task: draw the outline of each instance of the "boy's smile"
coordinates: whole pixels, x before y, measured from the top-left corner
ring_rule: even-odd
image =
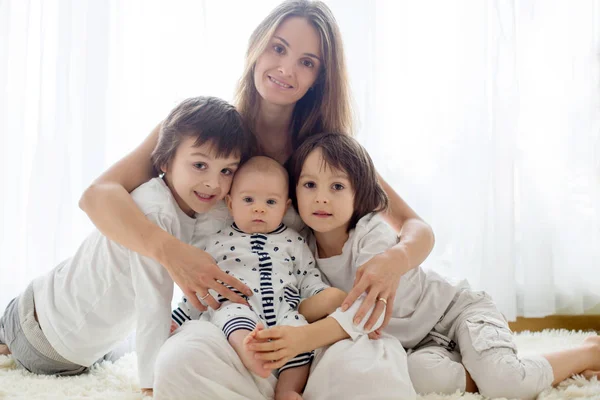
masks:
[[[209,210],[228,193],[234,173],[238,167],[240,159],[236,156],[231,156],[224,158],[218,158],[211,143],[205,143],[200,146],[194,146],[196,138],[189,137],[182,141],[176,152],[175,156],[168,166],[162,167],[165,174],[165,179],[179,206],[187,214],[192,217],[196,213],[203,213]]]
[[[216,196],[214,195],[203,194],[196,192],[198,191],[194,191],[194,193],[198,198],[201,201],[209,202]]]

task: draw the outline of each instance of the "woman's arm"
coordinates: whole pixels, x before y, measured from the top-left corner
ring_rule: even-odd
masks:
[[[159,124],[145,140],[136,149],[113,165],[92,183],[84,192],[79,202],[80,207],[105,236],[140,254],[159,260],[164,252],[163,246],[171,235],[159,228],[145,217],[133,200],[129,193],[142,184],[152,178],[153,172],[150,156],[158,140]]]
[[[106,237],[142,255],[153,258],[166,268],[173,279],[196,308],[203,310],[207,309],[198,300],[195,293],[206,294],[210,287],[233,302],[245,303],[243,299],[217,281],[226,283],[248,295],[252,295],[251,290],[237,280],[221,271],[210,256],[201,250],[180,241],[147,219],[128,193],[153,177],[151,154],[158,141],[160,123],[140,146],[108,169],[87,188],[79,202],[79,206]],[[212,308],[218,308],[219,304],[211,295],[205,300]]]
[[[369,309],[375,304],[375,308],[364,328],[370,329],[375,323],[385,308],[384,302],[377,300],[381,298],[387,301],[386,315],[382,328],[386,327],[392,314],[395,297],[401,276],[410,270],[420,265],[427,257],[433,248],[434,242],[434,235],[430,226],[420,218],[380,175],[378,175],[379,181],[388,196],[390,203],[389,211],[383,214],[387,222],[398,232],[399,241],[396,245],[385,252],[374,257],[368,262],[358,268],[354,287],[349,293],[342,306],[343,311],[348,309],[361,294],[367,292],[368,296],[354,318],[356,322],[362,321]]]
[[[378,175],[379,181],[388,196],[390,203],[389,211],[383,214],[385,219],[398,233],[400,239],[398,244],[389,251],[400,251],[406,254],[408,262],[408,268],[405,272],[418,266],[428,257],[432,250],[435,242],[434,233],[430,226],[418,216],[414,210],[408,205],[380,175]]]

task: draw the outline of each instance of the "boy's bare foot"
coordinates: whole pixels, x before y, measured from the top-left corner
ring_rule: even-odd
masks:
[[[10,350],[9,350],[7,345],[1,344],[0,345],[0,355],[9,355],[11,354]]]
[[[589,347],[590,350],[593,354],[593,366],[586,371],[588,373],[592,373],[600,371],[600,336],[589,336],[584,341],[584,345]]]
[[[254,331],[250,332],[247,330],[238,330],[232,333],[229,337],[229,342],[237,353],[246,368],[253,373],[263,378],[267,378],[271,374],[271,370],[264,368],[264,361],[255,358],[256,352],[249,349],[248,344],[252,341],[257,341],[254,337],[255,333],[264,328],[259,323]]]
[[[303,400],[303,399],[299,393],[292,391],[287,391],[285,392],[276,392],[275,395],[275,400]]]
[[[587,370],[580,373],[588,380],[594,377],[596,377],[599,381],[600,379],[600,371],[598,371]]]

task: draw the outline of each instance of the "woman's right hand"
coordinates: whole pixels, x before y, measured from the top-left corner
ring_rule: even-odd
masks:
[[[212,257],[204,251],[171,237],[171,239],[166,240],[158,256],[158,260],[168,271],[171,277],[184,293],[190,303],[200,311],[206,311],[207,307],[200,302],[196,293],[202,298],[208,294],[208,290],[212,289],[224,297],[235,303],[247,304],[246,300],[228,288],[227,285],[248,296],[253,295],[252,290],[235,278],[227,274],[219,268]],[[219,308],[220,303],[209,294],[203,301],[213,309]]]

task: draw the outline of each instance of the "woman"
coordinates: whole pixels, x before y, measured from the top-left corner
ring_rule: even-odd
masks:
[[[254,133],[262,153],[284,164],[296,148],[307,136],[325,131],[353,132],[348,83],[342,44],[336,21],[328,7],[322,3],[299,0],[283,2],[257,27],[250,39],[245,69],[237,90],[236,105]],[[150,155],[157,142],[158,126],[137,149],[111,167],[86,190],[79,204],[106,237],[144,255],[154,258],[164,266],[189,299],[201,310],[206,309],[197,299],[195,293],[204,298],[210,288],[234,301],[243,302],[240,298],[217,281],[222,281],[251,296],[249,288],[220,271],[210,256],[200,250],[179,241],[147,220],[137,208],[128,193],[153,176]],[[157,397],[186,398],[185,391],[193,385],[192,393],[203,398],[266,398],[273,389],[258,382],[236,363],[235,354],[226,353],[223,337],[206,323],[197,322],[184,325],[167,343],[157,366],[155,392]],[[370,328],[381,314],[386,304],[393,304],[400,277],[409,270],[421,264],[433,247],[433,234],[430,227],[379,177],[390,199],[388,222],[399,232],[399,243],[387,252],[373,258],[358,270],[355,285],[344,302],[343,309],[347,309],[362,293],[367,292],[366,298],[356,315],[355,321],[362,321],[368,310],[376,306],[365,327]],[[332,398],[348,398],[341,394],[346,389],[352,398],[361,398],[360,387],[343,383],[366,379],[376,382],[390,372],[375,368],[370,370],[368,357],[374,357],[387,343],[363,343],[364,346],[380,346],[372,351],[358,350],[355,342],[341,341],[322,354],[323,360],[338,356],[336,364],[349,366],[312,374],[305,393],[306,398],[338,382],[338,389],[329,389]],[[383,392],[367,390],[363,398],[387,398]],[[214,298],[209,295],[205,300],[211,308],[219,307]],[[394,399],[393,384],[385,384],[389,397]],[[392,307],[388,307],[383,326],[387,325]],[[348,363],[341,363],[339,357],[348,359]],[[328,365],[320,361],[315,368]],[[319,398],[327,398],[326,393],[320,393]],[[400,346],[390,342],[388,346]]]

